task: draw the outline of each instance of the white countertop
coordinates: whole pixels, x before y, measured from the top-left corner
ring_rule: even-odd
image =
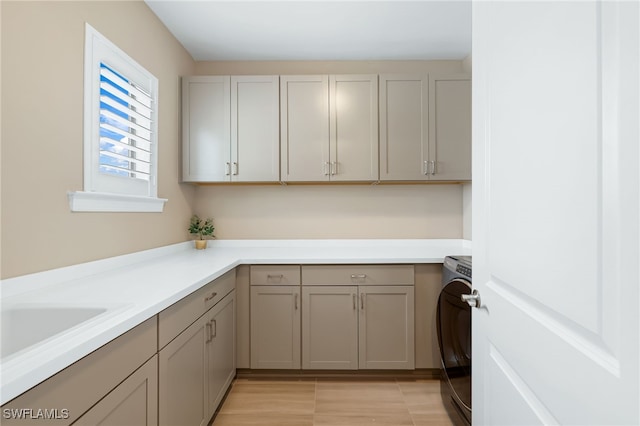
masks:
[[[0,283],[0,311],[19,306],[103,306],[109,308],[105,313],[57,335],[6,357],[0,360],[0,406],[10,400],[151,317],[226,272],[241,264],[330,264],[441,263],[446,255],[471,255],[471,244],[468,240],[439,239],[435,240],[228,240],[210,241],[208,250],[194,250],[192,241],[146,251],[5,280]]]

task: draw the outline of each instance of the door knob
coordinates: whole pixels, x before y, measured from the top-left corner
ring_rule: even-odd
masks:
[[[461,296],[461,300],[467,302],[468,306],[479,308],[481,305],[481,301],[479,293],[476,288],[474,289],[471,294],[462,294]]]

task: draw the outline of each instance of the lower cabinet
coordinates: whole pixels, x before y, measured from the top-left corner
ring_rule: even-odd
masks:
[[[158,356],[154,356],[105,397],[97,404],[75,422],[73,426],[110,425],[131,425],[150,426],[158,424],[158,412],[157,408],[158,382],[157,376],[158,362]]]
[[[153,317],[93,352],[2,406],[3,417],[0,422],[3,426],[16,425],[96,425],[157,425],[158,390],[157,365],[157,319]]]
[[[207,425],[235,374],[235,290],[233,290],[162,349],[159,353],[159,425]]]
[[[251,268],[250,313],[251,369],[299,369],[318,370],[401,369],[411,370],[415,368],[415,329],[414,295],[415,273],[413,265],[259,265]]]
[[[415,364],[414,359],[414,286],[303,286],[302,342],[302,369],[413,369]]]
[[[358,369],[358,288],[354,286],[303,286],[302,291],[302,369],[332,369],[336,370],[347,369],[353,370]]]
[[[300,369],[300,286],[278,286],[256,285],[251,287],[251,369]]]

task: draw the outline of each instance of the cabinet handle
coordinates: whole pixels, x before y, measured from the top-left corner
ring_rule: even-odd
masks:
[[[298,297],[299,297],[298,293],[295,293],[294,304],[295,311],[296,310],[298,310]]]
[[[277,279],[278,281],[282,281],[283,277],[284,277],[283,274],[271,275],[273,274],[268,274],[267,276],[267,280],[273,280]]]
[[[206,325],[206,330],[207,338],[205,343],[207,343],[211,342],[212,338],[212,327],[211,322],[207,322]]]
[[[230,164],[231,163],[227,162],[225,164],[225,175],[230,175]]]
[[[361,293],[360,295],[361,309],[362,310],[364,310],[364,297],[365,293]]]
[[[213,331],[213,332],[211,340],[212,340],[217,337],[217,321],[218,320],[214,319],[211,321],[213,326],[212,325]]]
[[[330,163],[328,162],[324,162],[323,165],[323,175],[327,176],[328,175],[330,174]]]
[[[233,175],[238,175],[238,164],[237,162],[234,162],[232,163]]]
[[[428,175],[429,174],[429,170],[430,166],[428,161],[426,160],[424,160],[423,165],[423,173],[424,175]]]
[[[361,280],[365,279],[367,275],[365,274],[351,274],[351,279],[354,280],[356,279]]]
[[[331,162],[330,165],[330,169],[331,173],[329,174],[333,175],[336,175],[338,172],[338,163],[336,162]]]
[[[431,175],[435,175],[436,173],[436,161],[430,161],[431,165]]]
[[[207,302],[211,300],[217,296],[217,294],[216,292],[212,292],[211,294],[206,297],[205,297],[204,301]]]
[[[357,297],[355,293],[353,295],[352,293],[353,309],[356,310],[357,310],[357,306],[356,299]]]

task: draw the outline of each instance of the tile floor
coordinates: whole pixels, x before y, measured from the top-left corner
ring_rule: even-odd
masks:
[[[323,425],[341,426],[378,425],[410,425],[451,426],[452,424],[444,408],[438,380],[415,380],[411,381],[395,380],[314,379],[304,380],[274,380],[238,379],[234,383],[212,426],[272,425],[277,426],[295,425],[300,426]]]

